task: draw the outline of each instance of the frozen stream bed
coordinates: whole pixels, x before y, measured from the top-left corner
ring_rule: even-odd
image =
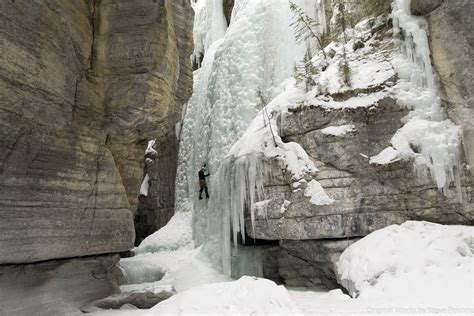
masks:
[[[187,220],[183,213],[171,221],[166,230],[155,233],[137,252],[145,251],[135,257],[124,259],[126,263],[123,267],[129,278],[145,283],[121,286],[122,291],[159,288],[164,286],[175,287],[177,294],[147,310],[138,310],[129,305],[124,305],[121,310],[95,312],[94,315],[371,315],[375,314],[394,315],[471,315],[474,310],[473,271],[474,227],[441,225],[425,222],[410,221],[400,225],[392,225],[368,235],[346,249],[339,258],[337,265],[340,281],[353,297],[345,294],[339,289],[331,290],[286,288],[266,279],[244,276],[237,280],[231,280],[218,272],[200,256],[199,248],[193,248],[185,239],[178,243],[171,242],[170,238]],[[159,271],[164,274],[159,281],[147,283],[144,278],[157,275],[149,271]],[[159,260],[166,255],[167,261]]]

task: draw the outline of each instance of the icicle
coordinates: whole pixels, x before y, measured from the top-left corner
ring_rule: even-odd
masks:
[[[192,58],[195,63],[199,64],[200,58],[205,55],[211,45],[220,39],[224,37],[227,28],[227,24],[223,10],[223,0],[203,0],[192,4],[195,11],[195,16],[193,30],[194,46],[194,50]]]
[[[228,234],[228,229],[231,227],[234,246],[237,248],[238,242],[238,234],[240,234],[244,243],[246,242],[245,237],[246,233],[245,224],[245,211],[249,210],[253,234],[255,234],[255,213],[256,209],[255,204],[258,200],[263,199],[264,194],[263,189],[263,182],[265,173],[264,160],[261,155],[247,155],[236,158],[231,157],[224,160],[219,171],[220,178],[219,183],[221,193],[215,203],[225,210],[222,230],[224,239]],[[230,243],[224,247],[223,264],[224,267],[230,267]],[[230,270],[223,269],[225,273],[230,273]]]

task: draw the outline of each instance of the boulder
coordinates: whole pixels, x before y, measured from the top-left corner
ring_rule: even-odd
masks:
[[[170,289],[164,289],[160,291],[135,291],[116,294],[110,296],[93,302],[80,309],[84,312],[91,312],[103,310],[109,310],[128,309],[132,306],[139,309],[148,309],[154,306],[160,302],[167,299],[176,294],[175,290],[171,287]]]

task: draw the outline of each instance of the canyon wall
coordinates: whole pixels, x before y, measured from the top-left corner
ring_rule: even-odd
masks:
[[[0,263],[21,263],[51,259],[124,251],[132,247],[134,238],[133,213],[138,203],[138,192],[143,175],[143,153],[149,138],[168,138],[181,115],[181,108],[191,93],[192,79],[189,57],[192,48],[191,27],[193,14],[188,1],[43,1],[35,2],[18,0],[1,2],[2,43],[0,121],[1,142],[0,159],[0,212],[1,220]]]
[[[144,165],[143,154],[149,139],[167,140],[174,135],[174,126],[181,116],[182,107],[189,97],[192,89],[191,53],[193,12],[188,0],[84,0],[72,1],[50,0],[8,0],[0,2],[0,293],[8,293],[12,283],[8,276],[18,265],[47,260],[89,256],[127,251],[133,247],[135,236],[133,219],[137,206]],[[79,267],[82,261],[71,263],[64,259],[60,264],[64,280],[77,277],[75,270],[89,270],[101,265],[101,257],[88,257],[96,263]],[[33,274],[44,275],[44,266],[34,264],[24,268]],[[105,297],[114,289],[110,286],[100,286],[90,298],[102,291]],[[34,283],[29,290],[30,295],[43,291]],[[167,179],[169,187],[174,187],[174,179]],[[48,291],[59,291],[60,285],[51,287]],[[168,151],[178,151],[175,142]],[[176,169],[176,160],[166,167]],[[1,297],[2,303],[11,301],[9,297]]]

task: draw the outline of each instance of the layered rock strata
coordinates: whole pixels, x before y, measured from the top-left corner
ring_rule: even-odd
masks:
[[[134,239],[133,214],[138,201],[138,192],[143,175],[143,154],[148,138],[166,139],[173,133],[175,124],[180,118],[182,105],[190,95],[192,84],[190,57],[192,46],[191,34],[193,15],[189,0],[145,1],[108,0],[100,1],[38,1],[1,1],[0,8],[1,40],[0,85],[0,264],[10,264],[124,251],[132,248]],[[168,186],[174,187],[174,179]]]

